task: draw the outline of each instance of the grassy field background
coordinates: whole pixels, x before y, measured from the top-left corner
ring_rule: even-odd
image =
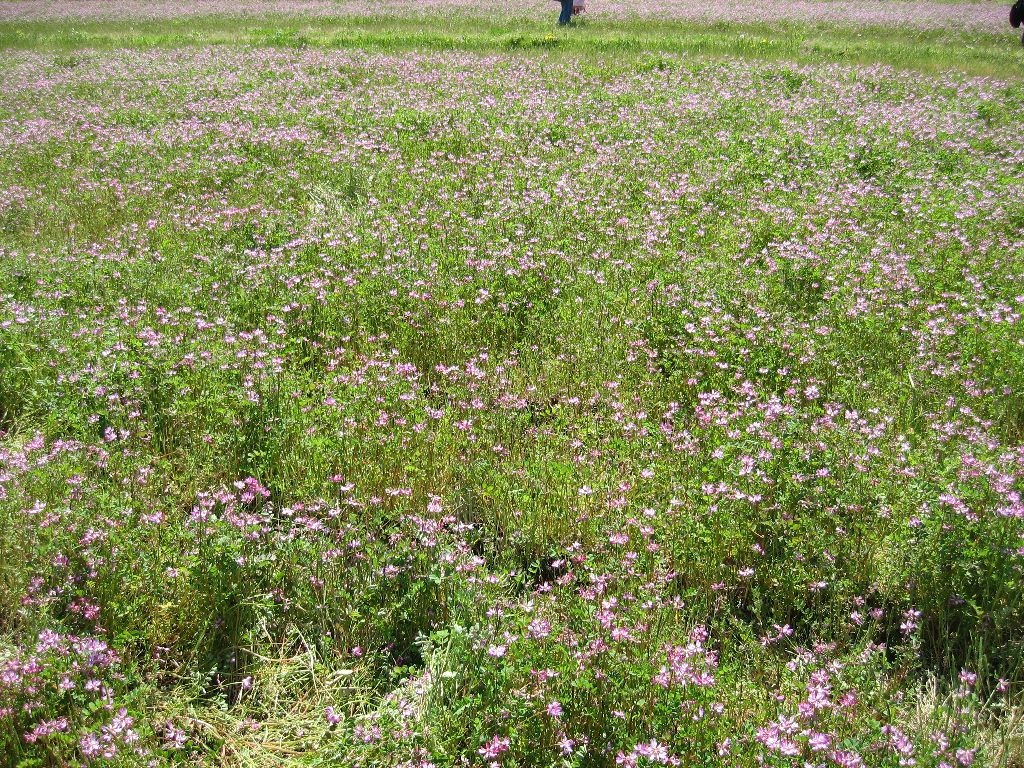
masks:
[[[884,14],[864,25],[785,18],[768,23],[742,17],[738,20],[585,19],[569,35],[552,27],[549,15],[482,17],[459,9],[458,13],[432,17],[419,12],[404,14],[308,17],[280,12],[131,19],[103,18],[18,19],[0,22],[0,45],[8,49],[71,50],[78,48],[138,48],[217,45],[246,45],[340,49],[401,50],[425,49],[506,52],[538,50],[630,56],[657,51],[695,56],[744,56],[811,63],[884,64],[933,72],[957,70],[971,74],[1015,78],[1021,73],[1021,49],[1013,44],[1013,33],[1001,12],[997,33],[988,17],[981,29],[884,24]]]
[[[62,3],[0,2],[0,766],[729,766],[1013,768],[1024,760],[1024,148],[1023,50],[998,3],[768,3],[759,22],[732,5],[598,3],[574,29],[555,29],[553,2],[476,11],[461,0],[393,3]]]

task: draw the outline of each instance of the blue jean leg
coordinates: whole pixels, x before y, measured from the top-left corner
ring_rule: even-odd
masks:
[[[559,25],[565,25],[570,23],[572,18],[573,0],[560,0],[561,4],[561,12],[559,18]]]

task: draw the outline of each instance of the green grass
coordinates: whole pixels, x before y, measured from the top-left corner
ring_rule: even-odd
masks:
[[[527,18],[496,23],[472,17],[447,17],[442,24],[425,16],[335,17],[311,19],[270,15],[232,18],[202,16],[181,20],[0,22],[0,49],[72,50],[84,48],[140,48],[221,45],[257,45],[384,50],[466,50],[484,52],[539,49],[581,53],[629,55],[644,52],[661,52],[704,57],[748,57],[809,63],[884,64],[930,72],[957,70],[976,75],[1015,78],[1021,74],[1024,51],[1010,28],[1005,35],[816,24],[775,23],[771,25],[730,23],[691,23],[671,21],[583,21],[571,30],[559,30],[546,21]]]

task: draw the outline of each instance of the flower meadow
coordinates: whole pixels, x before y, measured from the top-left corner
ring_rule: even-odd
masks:
[[[1007,5],[993,0],[859,0],[855,3],[841,3],[836,0],[765,0],[755,5],[739,0],[717,0],[713,4],[691,0],[605,0],[592,4],[592,14],[600,20],[662,19],[671,21],[756,23],[768,26],[790,22],[812,22],[860,26],[901,27],[922,30],[966,30],[991,33],[1007,30]],[[552,0],[528,0],[484,5],[474,0],[390,0],[387,4],[365,0],[198,0],[189,3],[171,0],[0,0],[0,20],[121,20],[167,20],[217,15],[252,17],[274,14],[303,18],[362,17],[419,17],[426,25],[455,15],[482,18],[527,19],[552,13]]]
[[[0,61],[0,757],[2,766],[334,766],[948,768],[1021,765],[1024,760],[1024,178],[1024,89],[1020,82],[869,66],[704,59],[648,52],[612,57],[544,52],[364,51],[221,45],[178,48],[3,52]]]

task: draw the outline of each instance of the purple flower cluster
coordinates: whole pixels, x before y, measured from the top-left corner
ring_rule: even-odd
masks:
[[[31,649],[16,649],[0,666],[0,717],[18,732],[25,745],[38,745],[45,751],[57,737],[68,733],[76,738],[82,755],[88,760],[100,758],[111,760],[123,751],[131,752],[139,740],[139,735],[125,709],[115,707],[114,689],[118,684],[120,660],[104,639],[60,634],[44,629]]]

